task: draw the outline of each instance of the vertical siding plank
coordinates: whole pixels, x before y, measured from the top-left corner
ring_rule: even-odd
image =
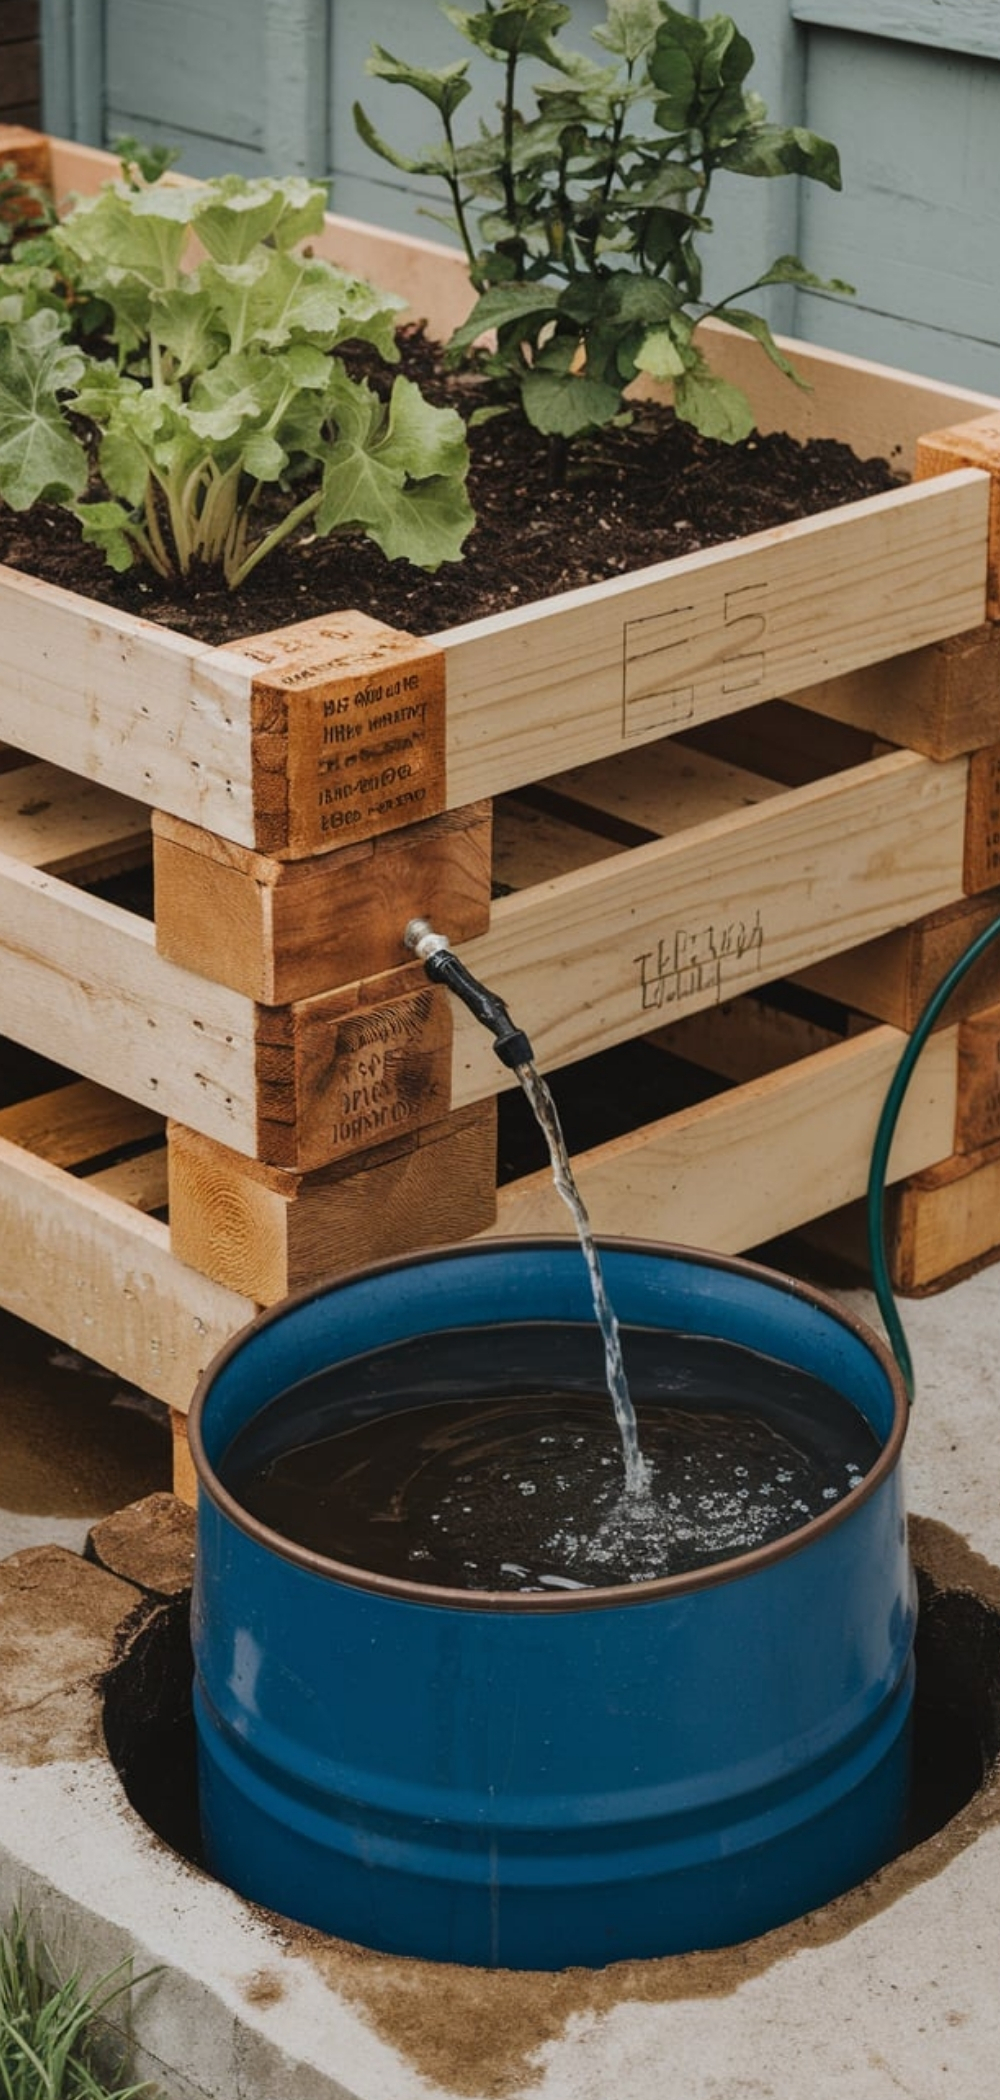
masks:
[[[264,0],[265,94],[264,137],[268,171],[275,174],[303,174],[315,179],[325,179],[329,164],[326,80],[328,65],[329,0]]]

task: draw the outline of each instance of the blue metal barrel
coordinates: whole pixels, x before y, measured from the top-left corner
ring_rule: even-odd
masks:
[[[556,1240],[457,1247],[361,1273],[268,1313],[221,1353],[197,1393],[190,1428],[200,1483],[194,1630],[200,1799],[210,1869],[249,1898],[324,1930],[383,1950],[487,1966],[556,1968],[735,1943],[814,1907],[868,1875],[900,1846],[906,1810],[915,1610],[899,1464],[907,1411],[902,1383],[881,1344],[832,1302],[793,1281],[747,1263],[641,1243],[607,1242],[601,1250],[611,1297],[622,1323],[730,1339],[824,1379],[851,1399],[875,1431],[881,1453],[860,1487],[796,1533],[732,1561],[627,1588],[500,1595],[430,1589],[337,1565],[290,1543],[249,1517],[223,1488],[215,1471],[236,1433],[282,1390],[332,1364],[413,1335],[488,1322],[591,1318],[588,1280],[575,1242]]]

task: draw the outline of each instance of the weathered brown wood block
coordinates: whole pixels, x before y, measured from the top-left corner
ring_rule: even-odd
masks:
[[[401,936],[410,917],[425,917],[459,942],[485,931],[489,923],[491,864],[491,804],[483,802],[383,836],[347,845],[334,853],[291,862],[255,853],[177,819],[156,813],[153,822],[156,938],[159,952],[204,977],[223,983],[268,1006],[290,1003],[364,976],[398,967],[404,955]]]
[[[428,983],[420,966],[411,964],[370,981],[281,1008],[258,1008],[255,1047],[256,1087],[256,1155],[263,1163],[305,1171],[381,1145],[442,1118],[452,1106],[452,1014],[450,1002]]]
[[[963,883],[966,894],[972,895],[995,886],[1000,880],[1000,745],[994,744],[971,755],[969,763],[965,856]]]
[[[798,975],[796,982],[874,1018],[911,1032],[943,977],[969,946],[1000,914],[1000,890],[994,890],[934,911],[911,925],[846,951]],[[943,1025],[1000,1002],[1000,941],[988,948],[953,995],[942,1018]]]
[[[51,181],[52,154],[48,137],[26,126],[0,123],[0,162],[9,161],[15,163],[22,180],[47,188]]]
[[[991,475],[989,544],[987,584],[987,616],[992,620],[1000,619],[1000,411],[992,413],[951,428],[928,433],[918,440],[914,478],[919,481],[960,468],[980,468]]]
[[[795,695],[796,705],[823,719],[833,718],[941,760],[996,742],[1000,734],[1000,628],[991,621],[941,643],[907,652],[876,666],[867,666],[843,677],[824,681]]]
[[[324,852],[435,814],[446,807],[444,655],[433,643],[415,639],[357,612],[320,617],[233,644],[240,658],[260,665],[252,680],[250,700],[252,783],[256,848],[286,858]]]
[[[917,1293],[941,1289],[995,1257],[1000,1249],[1000,1142],[995,1141],[977,1151],[960,1154],[916,1174],[905,1186],[892,1192],[886,1214],[890,1273],[897,1289]]]
[[[171,1243],[176,1255],[210,1277],[266,1304],[366,1263],[471,1236],[490,1228],[496,1215],[496,1103],[488,1101],[338,1165],[303,1174],[266,1168],[177,1125],[170,1126],[168,1136]]]
[[[999,1004],[962,1021],[959,1030],[959,1090],[955,1148],[959,1153],[973,1153],[1000,1140],[1000,1008]],[[1000,1219],[998,1215],[997,1238],[1000,1244]]]

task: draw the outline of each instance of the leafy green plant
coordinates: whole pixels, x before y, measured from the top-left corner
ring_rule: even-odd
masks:
[[[325,193],[302,179],[146,184],[130,159],[129,177],[84,200],[36,246],[22,247],[0,273],[0,494],[19,511],[45,497],[66,504],[115,570],[126,570],[138,557],[163,576],[189,576],[198,564],[218,565],[236,588],[271,551],[308,522],[319,535],[362,530],[388,555],[430,569],[458,557],[473,518],[464,487],[468,459],[464,426],[456,412],[430,406],[413,383],[397,375],[386,397],[349,373],[337,351],[348,342],[367,344],[387,364],[399,360],[393,322],[400,303],[302,248],[322,226]],[[110,354],[92,354],[96,316]],[[102,488],[87,495],[93,455]]]
[[[152,2091],[147,2085],[111,2086],[102,2078],[94,2060],[94,2025],[132,1987],[127,1964],[86,1989],[75,1975],[64,1981],[57,1980],[45,1948],[33,1937],[21,1917],[17,1916],[0,1935],[0,2100],[133,2100]]]
[[[746,395],[712,370],[695,329],[708,312],[753,336],[783,373],[797,377],[763,318],[741,304],[753,292],[778,283],[849,293],[841,280],[822,281],[793,256],[782,256],[750,283],[708,304],[703,299],[702,240],[713,230],[707,203],[718,173],[756,178],[798,174],[840,188],[837,149],[808,130],[771,123],[763,102],[745,85],[755,57],[749,43],[727,16],[695,20],[661,0],[609,0],[606,21],[592,32],[605,57],[603,64],[571,51],[559,39],[572,10],[558,0],[490,0],[476,13],[445,4],[442,11],[459,34],[502,72],[498,124],[462,143],[454,119],[471,88],[468,58],[434,72],[375,47],[367,69],[381,80],[410,87],[437,111],[441,143],[411,158],[389,145],[358,104],[354,120],[368,146],[409,175],[435,178],[445,186],[479,299],[450,345],[458,356],[472,355],[486,332],[493,332],[497,349],[479,358],[498,403],[516,397],[528,421],[559,445],[612,422],[625,411],[624,390],[641,374],[672,382],[676,412],[708,436],[734,442],[754,428]],[[532,113],[525,114],[520,101],[525,65],[533,74]]]

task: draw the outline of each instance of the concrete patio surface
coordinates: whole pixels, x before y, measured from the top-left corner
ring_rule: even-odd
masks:
[[[0,1636],[0,1909],[26,1901],[61,1959],[95,1976],[131,1954],[136,1974],[156,1969],[134,1992],[131,2022],[138,2067],[172,2100],[434,2100],[437,2095],[554,2100],[839,2100],[990,2100],[1000,2089],[1000,1788],[992,1777],[949,1826],[856,1891],[793,1925],[732,1950],[550,1975],[489,1974],[371,1955],[259,1912],[169,1851],[129,1808],[104,1748],[96,1681],[149,1576],[124,1559],[113,1574],[78,1558],[79,1538],[59,1530],[164,1485],[165,1456],[154,1421],[132,1454],[129,1486],[99,1467],[68,1512],[65,1481],[51,1502],[1,1519]],[[948,1587],[982,1597],[1000,1613],[1000,1268],[904,1309],[919,1381],[906,1467],[916,1553]],[[9,1348],[2,1349],[0,1387],[11,1383]],[[53,1365],[38,1364],[40,1384],[51,1387]],[[865,1293],[848,1294],[858,1311],[872,1310]],[[144,1420],[133,1404],[116,1410],[122,1419]]]

